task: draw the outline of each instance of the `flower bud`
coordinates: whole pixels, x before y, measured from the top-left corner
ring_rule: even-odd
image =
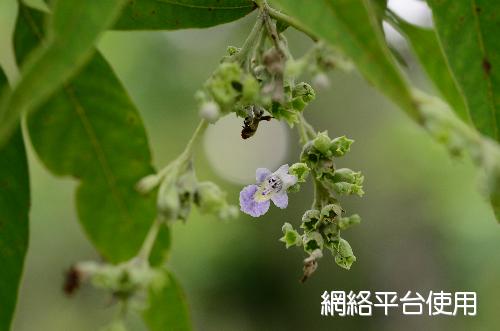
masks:
[[[317,74],[313,77],[312,82],[315,87],[320,90],[325,90],[329,88],[330,86],[330,81],[328,77],[325,73],[322,72]]]
[[[345,230],[349,228],[354,225],[359,224],[361,221],[361,219],[359,215],[358,214],[354,214],[348,217],[342,217],[338,219],[338,225],[341,230]]]
[[[323,131],[323,132],[318,133],[316,137],[313,141],[313,145],[315,149],[325,156],[328,157],[330,156],[330,150],[332,143],[327,131]]]
[[[163,219],[168,220],[176,220],[178,217],[180,205],[179,193],[175,184],[175,178],[165,178],[160,187],[158,191],[157,202],[157,208],[159,216]]]
[[[330,150],[335,157],[340,157],[344,155],[348,152],[349,152],[351,144],[355,141],[350,139],[344,136],[334,138],[331,142]]]
[[[142,178],[136,185],[136,190],[142,194],[146,194],[150,192],[152,190],[158,185],[160,181],[160,177],[156,174],[152,174]]]
[[[355,194],[359,196],[363,196],[364,194],[363,188],[362,185],[356,183],[354,184],[349,183],[345,182],[337,182],[332,185],[333,188],[338,194],[349,195]]]
[[[300,97],[305,103],[309,103],[315,99],[315,92],[313,88],[308,84],[304,82],[303,82],[296,84],[293,89],[292,94],[293,97]]]
[[[215,214],[219,213],[219,211],[225,207],[227,203],[225,199],[226,195],[217,185],[212,182],[201,182],[198,186],[195,201],[199,207],[202,213]]]
[[[210,123],[214,123],[219,119],[220,115],[220,108],[217,103],[216,103],[212,101],[207,101],[202,104],[200,108],[199,115],[202,118],[206,120]]]
[[[228,55],[231,56],[235,55],[237,53],[242,49],[235,46],[228,46],[226,50]]]
[[[239,210],[236,206],[232,205],[226,205],[219,211],[218,215],[220,219],[224,221],[233,220],[237,218],[239,214]]]
[[[334,182],[346,182],[348,183],[361,185],[362,184],[364,180],[364,176],[360,172],[356,172],[350,169],[346,168],[342,168],[336,170],[332,178]]]

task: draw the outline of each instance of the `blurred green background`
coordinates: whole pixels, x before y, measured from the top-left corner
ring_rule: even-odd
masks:
[[[486,201],[480,194],[480,177],[468,160],[453,160],[418,127],[355,73],[349,74],[337,71],[330,73],[331,87],[326,91],[318,91],[316,100],[304,113],[317,130],[328,130],[331,136],[346,135],[356,141],[350,154],[337,164],[361,170],[366,177],[364,198],[344,198],[343,203],[348,213],[360,213],[363,223],[345,233],[358,259],[350,271],[339,269],[329,255],[323,258],[315,275],[305,284],[299,283],[304,255],[301,249],[286,250],[279,239],[284,221],[298,225],[304,210],[308,209],[312,201],[311,186],[291,196],[289,208],[283,211],[273,208],[265,217],[254,219],[242,215],[238,220],[226,222],[194,213],[186,224],[173,225],[173,245],[169,264],[184,286],[196,330],[402,330],[499,330],[500,229]],[[254,14],[239,21],[209,29],[171,32],[107,32],[98,46],[113,67],[141,112],[148,132],[156,166],[160,168],[182,151],[198,120],[194,94],[218,63],[228,45],[241,45],[255,18]],[[76,182],[69,178],[56,178],[43,168],[30,148],[30,165],[32,198],[30,246],[13,331],[49,330],[96,330],[117,314],[112,298],[86,285],[72,298],[66,297],[61,290],[64,272],[73,262],[98,258],[96,253],[84,236],[76,218],[73,194]],[[262,123],[257,136],[247,141],[239,139],[240,121],[231,116],[210,127],[196,154],[196,169],[200,179],[213,179],[226,189],[231,202],[237,204],[240,187],[253,182],[255,168],[261,166],[273,167],[297,161],[300,149],[296,132],[277,123]],[[387,317],[377,314],[372,318],[320,317],[321,294],[326,290],[349,290],[396,291],[402,296],[408,291],[476,291],[478,295],[478,315],[474,317],[451,317],[405,316],[397,309]],[[15,0],[1,0],[0,5],[0,62],[13,80],[17,75],[9,39],[14,23],[11,18],[16,9]],[[420,87],[431,90],[405,44],[395,45],[407,56],[409,77]],[[287,31],[289,42],[296,56],[301,56],[311,43],[293,31]],[[137,316],[130,316],[131,330],[144,330]]]

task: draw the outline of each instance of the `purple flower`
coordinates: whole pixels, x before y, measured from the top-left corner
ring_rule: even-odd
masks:
[[[257,185],[254,184],[244,187],[240,193],[240,203],[241,211],[254,217],[258,217],[264,214],[268,211],[270,204],[270,199],[278,207],[283,209],[287,207],[288,203],[287,189],[297,182],[297,177],[288,173],[289,166],[286,164],[281,166],[278,170],[273,173],[269,170],[265,168],[258,168],[256,171],[256,175]]]

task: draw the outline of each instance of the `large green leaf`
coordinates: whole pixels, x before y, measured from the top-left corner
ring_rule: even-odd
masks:
[[[403,109],[415,119],[420,120],[419,110],[413,100],[407,83],[401,73],[387,47],[372,3],[368,0],[318,0],[314,1],[302,0],[272,0],[271,3],[282,9],[288,14],[300,22],[318,37],[341,49],[345,54],[354,61],[358,69],[364,76],[368,80],[382,92],[386,94]]]
[[[427,74],[443,97],[462,120],[466,122],[470,123],[471,119],[463,96],[459,90],[445,57],[442,51],[436,34],[434,30],[416,26],[394,16],[396,19],[395,26],[406,36],[419,60]]]
[[[18,290],[22,274],[25,256],[28,247],[29,231],[28,214],[30,206],[29,178],[27,162],[21,131],[19,126],[4,146],[0,148],[0,259],[1,263],[0,280],[0,330],[9,330],[17,300]],[[0,70],[0,87],[7,88],[7,82],[2,70]]]
[[[104,257],[113,262],[123,261],[135,255],[155,217],[155,204],[153,196],[142,197],[133,187],[142,176],[153,172],[147,139],[139,113],[106,61],[99,53],[95,53],[91,60],[60,90],[38,107],[38,111],[29,115],[27,122],[30,136],[35,150],[42,161],[56,175],[70,175],[80,180],[76,196],[79,219],[89,238]],[[40,41],[43,14],[21,5],[14,38],[17,59],[20,63]]]
[[[428,2],[432,9],[435,26],[443,49],[451,69],[458,84],[465,97],[473,121],[478,130],[500,142],[499,126],[500,122],[500,39],[497,34],[500,30],[500,14],[498,1],[482,0],[429,0]]]
[[[161,269],[164,277],[162,284],[153,283],[149,291],[148,300],[148,305],[146,309],[143,313],[143,318],[150,331],[187,331],[192,329],[189,317],[185,296],[179,284],[172,274],[165,269]]]
[[[0,145],[4,143],[18,122],[21,113],[34,109],[50,96],[86,62],[93,51],[93,47],[101,32],[111,25],[118,14],[125,0],[109,0],[91,1],[69,0],[54,0],[53,13],[48,21],[47,39],[37,47],[24,62],[21,68],[21,79],[14,86],[12,91],[4,90],[0,100]]]
[[[123,10],[122,14],[114,26],[115,29],[124,30],[170,30],[190,28],[201,28],[208,27],[236,20],[252,11],[255,7],[253,1],[249,0],[136,0],[132,1],[128,1]]]

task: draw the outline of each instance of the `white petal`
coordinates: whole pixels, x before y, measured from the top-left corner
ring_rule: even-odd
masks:
[[[297,177],[293,175],[287,174],[283,174],[285,175],[281,175],[280,177],[283,183],[283,190],[285,190],[289,188],[291,186],[297,183]]]

